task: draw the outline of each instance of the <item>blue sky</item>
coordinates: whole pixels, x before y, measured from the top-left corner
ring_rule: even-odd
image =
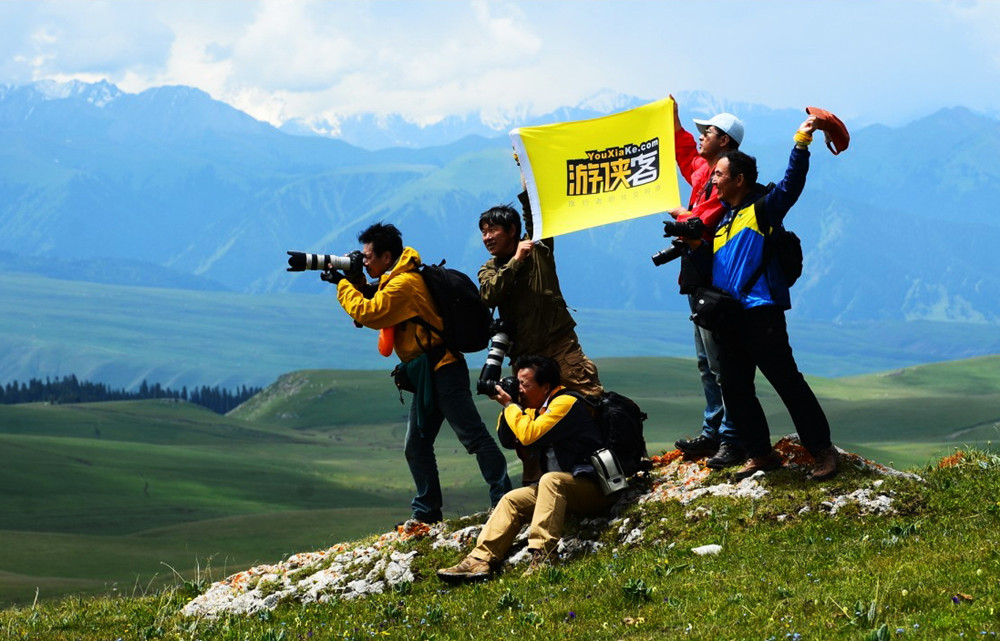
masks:
[[[504,2],[227,0],[103,1],[0,1],[0,82],[16,84],[45,79],[94,81],[105,79],[132,93],[168,83],[194,86],[273,125],[293,117],[332,121],[356,113],[398,114],[417,122],[432,122],[448,115],[480,112],[499,121],[576,104],[606,89],[651,100],[692,90],[705,90],[722,100],[796,108],[821,105],[856,123],[900,124],[943,107],[959,105],[1000,115],[1000,1],[841,0]]]

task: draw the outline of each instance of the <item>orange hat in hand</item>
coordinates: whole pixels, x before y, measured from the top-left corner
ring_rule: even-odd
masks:
[[[815,116],[818,122],[817,128],[823,130],[825,134],[827,146],[835,156],[848,148],[850,140],[850,135],[844,123],[836,116],[832,113],[823,109],[812,107],[806,107],[807,114]]]

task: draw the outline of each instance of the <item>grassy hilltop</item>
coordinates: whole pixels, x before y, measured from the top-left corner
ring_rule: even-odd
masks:
[[[446,639],[749,639],[775,641],[782,639],[929,639],[994,638],[1000,628],[1000,558],[997,539],[1000,523],[1000,457],[984,451],[965,451],[921,470],[922,478],[882,477],[849,465],[835,480],[820,484],[805,481],[803,468],[776,471],[758,483],[767,493],[759,497],[702,496],[685,505],[673,499],[629,506],[617,520],[598,526],[599,548],[524,578],[519,567],[508,567],[490,582],[456,586],[443,584],[433,575],[435,568],[453,563],[466,550],[436,549],[428,537],[396,540],[399,552],[416,555],[411,565],[415,580],[355,599],[304,603],[293,597],[253,613],[197,617],[183,616],[182,607],[226,573],[207,571],[177,577],[172,588],[127,595],[68,599],[0,611],[0,630],[9,639],[277,640]],[[258,575],[250,587],[259,597],[274,593],[294,570],[276,570],[278,575]],[[874,512],[848,500],[834,514],[831,505],[861,492],[891,501],[891,510]],[[453,532],[480,520],[482,515],[445,524]],[[359,540],[357,549],[375,549],[386,536]],[[699,555],[694,551],[706,545],[720,546],[717,555]],[[580,536],[585,524],[571,521],[567,535]],[[714,471],[703,483],[726,482],[724,475]],[[350,552],[354,543],[335,548]]]
[[[0,407],[0,576],[0,600],[28,605],[37,597],[76,622],[60,637],[50,628],[30,638],[145,638],[112,630],[115,613],[153,606],[175,613],[181,592],[161,593],[158,589],[211,575],[215,580],[257,564],[387,530],[406,517],[411,488],[401,451],[404,410],[384,371],[320,371],[292,372],[225,418],[188,404],[150,401],[58,406],[37,405]],[[829,415],[838,446],[897,468],[922,468],[959,447],[990,448],[1000,420],[1000,357],[988,357],[844,379],[809,378]],[[646,434],[653,454],[670,448],[674,438],[695,432],[701,408],[700,388],[690,360],[662,358],[602,359],[598,361],[607,386],[635,398],[650,415]],[[487,496],[474,463],[446,429],[439,438],[438,449],[449,518],[484,509]],[[960,500],[916,490],[916,503],[951,505],[967,515],[961,531],[996,513],[990,477],[980,480],[974,474],[993,474],[991,459],[940,491],[964,493]],[[883,536],[896,526],[914,534],[928,522],[949,523],[948,513],[917,511],[895,525],[867,520],[837,524],[856,538]],[[721,532],[743,532],[747,518],[763,541],[770,536],[767,520],[753,515],[769,511],[768,500],[731,507],[715,522]],[[996,586],[996,562],[979,556],[996,526],[954,544],[977,559]],[[781,404],[763,380],[759,388],[776,437],[792,430]],[[809,548],[826,526],[805,521],[786,543],[794,550]],[[121,603],[116,599],[52,601],[61,595],[74,594],[153,595]],[[10,610],[7,620],[12,631],[31,610]],[[489,425],[495,414],[493,403],[481,398],[478,405]],[[675,537],[689,528],[682,518],[665,529]],[[877,561],[859,552],[850,562],[864,568]],[[874,586],[868,602],[883,599],[885,587]],[[101,632],[82,633],[92,617]],[[251,635],[197,638],[264,638]],[[100,624],[102,607],[112,619]],[[926,529],[917,539],[928,544]]]

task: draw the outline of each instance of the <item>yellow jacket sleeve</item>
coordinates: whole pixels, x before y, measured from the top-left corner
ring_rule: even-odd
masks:
[[[409,362],[425,351],[442,344],[443,338],[415,322],[406,322],[417,316],[436,328],[443,328],[443,321],[437,310],[421,275],[416,270],[420,264],[419,254],[407,246],[391,271],[381,276],[378,290],[369,299],[345,279],[339,282],[337,288],[338,301],[350,317],[365,327],[379,330],[390,327],[396,327],[393,349],[402,362]],[[461,360],[460,356],[447,351],[437,362],[436,368]]]
[[[418,288],[414,281],[421,277],[413,271],[396,275],[374,294],[372,298],[367,298],[344,278],[339,282],[337,292],[338,300],[346,312],[357,322],[372,329],[381,329],[394,326],[419,314],[413,292]]]
[[[511,431],[523,445],[530,445],[555,428],[568,413],[577,400],[572,395],[560,395],[551,400],[545,412],[537,415],[534,409],[523,410],[516,404],[509,404],[503,411],[503,417]]]

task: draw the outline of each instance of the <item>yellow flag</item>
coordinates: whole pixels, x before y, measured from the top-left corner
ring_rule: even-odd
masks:
[[[532,241],[655,213],[660,213],[680,205],[680,196],[675,168],[673,102],[668,98],[627,111],[595,119],[514,129],[510,134],[522,171],[531,205],[533,222]]]

